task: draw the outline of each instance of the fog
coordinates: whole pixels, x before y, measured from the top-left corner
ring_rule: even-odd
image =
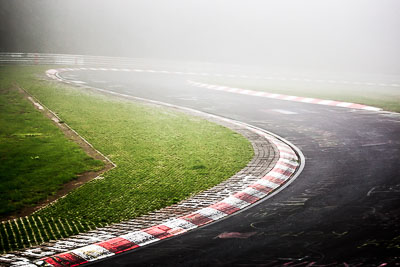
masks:
[[[128,1],[80,0],[67,1],[51,0],[33,1],[13,0],[0,0],[0,52],[39,52],[138,57],[143,58],[184,60],[217,62],[275,67],[286,67],[296,69],[309,69],[396,74],[400,74],[400,1],[396,0],[215,0],[135,0]]]

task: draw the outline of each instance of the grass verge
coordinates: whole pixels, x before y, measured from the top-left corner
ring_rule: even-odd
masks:
[[[251,159],[253,155],[251,144],[240,135],[218,125],[171,110],[132,102],[56,83],[37,79],[38,74],[43,76],[46,67],[27,67],[9,66],[0,68],[0,76],[7,80],[15,82],[37,98],[99,150],[119,166],[104,174],[104,179],[94,180],[75,190],[64,198],[30,216],[2,224],[0,231],[1,238],[8,242],[2,242],[0,250],[7,251],[56,238],[63,237],[96,227],[132,218],[172,204],[215,185],[228,178],[244,167]]]
[[[4,217],[21,209],[35,204],[51,195],[55,194],[65,183],[76,178],[78,174],[88,171],[95,171],[103,168],[103,163],[86,155],[78,145],[67,139],[61,131],[47,118],[34,108],[32,104],[12,85],[10,80],[4,75],[0,75],[0,131],[0,216]]]

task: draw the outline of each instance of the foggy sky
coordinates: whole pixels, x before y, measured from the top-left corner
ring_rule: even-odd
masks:
[[[0,51],[64,53],[137,57],[218,62],[299,68],[308,68],[332,70],[358,70],[368,72],[395,73],[400,74],[400,1],[396,0],[221,0],[135,0],[128,1],[78,0],[61,1],[57,0],[0,0]]]

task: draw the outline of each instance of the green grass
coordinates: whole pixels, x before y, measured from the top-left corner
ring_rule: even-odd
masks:
[[[224,86],[236,87],[246,89],[274,93],[307,97],[333,100],[349,102],[368,105],[381,108],[388,111],[400,112],[400,92],[399,88],[389,87],[381,87],[371,86],[319,83],[293,82],[285,81],[285,82],[270,80],[266,81],[261,79],[256,80],[237,78],[226,78],[211,77],[201,79],[202,82]]]
[[[136,103],[56,83],[35,79],[39,74],[43,75],[45,67],[22,67],[10,66],[0,68],[0,75],[17,83],[36,97],[44,104],[55,112],[67,123],[100,151],[111,159],[118,167],[104,174],[104,179],[94,180],[75,190],[66,197],[31,216],[20,220],[20,224],[31,230],[39,243],[57,236],[67,236],[81,230],[85,230],[135,217],[180,201],[196,193],[211,187],[230,177],[244,167],[251,159],[253,155],[251,144],[240,135],[218,125],[168,109]],[[31,244],[33,238],[24,238],[30,234],[8,221],[3,227],[14,233],[18,233],[14,239],[8,233],[8,243],[3,245],[2,250],[6,251]],[[7,237],[7,230],[0,230],[3,239]],[[36,218],[37,227],[33,227],[32,218]]]
[[[65,183],[75,178],[77,174],[90,170],[97,170],[103,168],[103,163],[87,156],[78,145],[65,138],[64,134],[47,118],[37,111],[29,101],[23,98],[22,94],[12,87],[11,82],[4,74],[0,74],[0,182],[0,216],[6,216],[25,207],[31,206],[53,194]]]

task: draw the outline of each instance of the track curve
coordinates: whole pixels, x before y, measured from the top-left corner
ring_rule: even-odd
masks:
[[[120,93],[169,103],[195,109],[245,122],[276,133],[298,146],[304,154],[308,163],[299,178],[285,190],[271,199],[228,219],[175,238],[105,261],[92,263],[97,266],[281,266],[381,266],[399,263],[398,252],[400,245],[400,170],[399,166],[400,156],[400,117],[398,113],[380,112],[314,105],[261,98],[254,96],[239,95],[193,87],[187,84],[187,76],[156,73],[133,73],[81,70],[62,74],[63,78]]]

